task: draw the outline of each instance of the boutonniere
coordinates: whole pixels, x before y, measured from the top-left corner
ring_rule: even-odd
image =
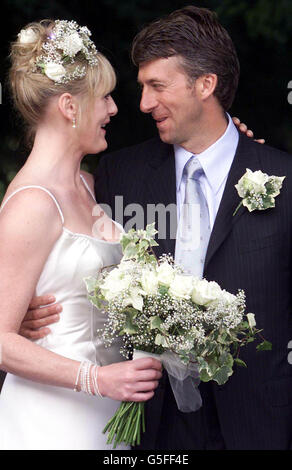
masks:
[[[254,172],[247,168],[245,173],[235,186],[239,195],[242,199],[233,214],[234,217],[241,205],[245,206],[251,212],[255,210],[263,210],[275,207],[275,197],[280,194],[280,190],[285,176],[281,177],[268,175],[259,170]]]

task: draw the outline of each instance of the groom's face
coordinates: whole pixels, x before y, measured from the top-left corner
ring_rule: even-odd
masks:
[[[166,143],[173,144],[177,144],[187,149],[191,148],[191,142],[198,125],[202,112],[202,106],[196,92],[195,82],[191,84],[183,69],[179,57],[173,57],[157,59],[147,62],[141,64],[139,68],[138,79],[142,89],[140,108],[142,112],[151,113],[157,127],[161,140]]]

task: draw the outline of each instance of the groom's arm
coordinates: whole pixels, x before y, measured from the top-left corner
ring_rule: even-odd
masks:
[[[52,294],[48,294],[42,296],[34,297],[31,302],[27,313],[22,323],[20,328],[19,333],[26,338],[36,340],[44,337],[48,335],[51,331],[48,327],[49,325],[57,322],[60,318],[60,314],[62,311],[62,305],[57,303],[55,298]]]

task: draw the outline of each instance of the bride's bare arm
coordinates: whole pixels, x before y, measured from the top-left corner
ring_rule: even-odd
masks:
[[[46,193],[32,189],[27,189],[15,195],[4,208],[0,215],[0,312],[0,340],[2,356],[1,368],[6,371],[39,382],[71,388],[78,370],[79,363],[62,357],[37,345],[20,336],[18,332],[21,323],[27,310],[30,300],[34,294],[37,283],[46,260],[54,244],[60,235],[62,228],[61,220],[54,203]]]
[[[44,265],[53,246],[61,233],[62,225],[54,203],[44,192],[33,190],[26,190],[14,196],[4,208],[0,215],[0,333],[0,341],[2,361],[0,368],[7,372],[38,382],[73,389],[75,384],[80,362],[66,358],[54,353],[19,335],[19,329],[35,291],[36,286]],[[121,362],[110,366],[100,367],[99,385],[102,395],[119,400],[145,401],[152,397],[161,375],[161,363],[151,358],[141,360]]]

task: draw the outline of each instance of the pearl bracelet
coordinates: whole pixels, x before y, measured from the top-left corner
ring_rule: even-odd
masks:
[[[80,376],[81,369],[84,363],[84,362],[83,360],[80,364],[76,378],[74,389],[74,392],[79,392],[78,387],[79,380]]]
[[[97,379],[99,366],[93,364],[88,361],[81,361],[78,371],[74,388],[74,391],[82,391],[89,395],[97,395],[102,398],[104,398],[100,392],[98,385]],[[80,387],[77,386],[80,384]]]
[[[102,398],[103,398],[103,396],[100,392],[98,385],[97,379],[98,375],[98,372],[99,366],[95,365],[93,369],[93,374],[92,372],[93,380],[93,386],[95,395],[97,395]]]

